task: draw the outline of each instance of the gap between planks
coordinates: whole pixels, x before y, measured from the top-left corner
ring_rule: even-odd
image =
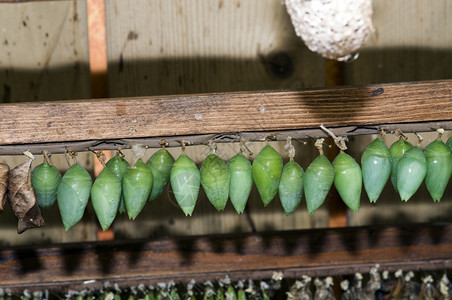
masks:
[[[329,136],[319,128],[307,128],[309,129],[291,130],[248,132],[244,132],[232,134],[215,134],[193,135],[140,138],[131,138],[108,140],[89,140],[72,142],[42,143],[26,144],[0,145],[0,155],[22,155],[24,151],[29,151],[34,154],[41,154],[44,149],[52,154],[63,153],[67,150],[79,152],[84,152],[94,150],[107,150],[128,149],[135,144],[140,144],[150,148],[161,148],[160,141],[165,140],[168,147],[180,147],[180,140],[188,142],[188,146],[201,145],[208,145],[210,140],[216,143],[230,143],[239,142],[241,138],[245,141],[261,141],[263,137],[271,135],[276,140],[281,141],[285,141],[289,135],[294,140],[302,141],[309,139],[324,138]],[[436,121],[434,122],[426,122],[395,124],[384,124],[369,126],[349,126],[330,128],[337,136],[353,136],[360,135],[379,134],[382,128],[389,133],[399,129],[406,133],[421,132],[432,132],[439,128],[447,130],[452,130],[452,121]]]

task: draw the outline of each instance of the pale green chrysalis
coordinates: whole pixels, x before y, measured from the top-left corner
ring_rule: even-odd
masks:
[[[91,189],[91,199],[95,213],[101,226],[104,231],[108,229],[116,217],[121,197],[122,191],[121,182],[110,168],[104,167],[94,182]]]
[[[361,164],[364,187],[371,203],[376,202],[388,180],[392,171],[392,159],[391,154],[388,148],[384,143],[381,137],[378,137],[367,146],[361,157]]]
[[[400,138],[400,139],[392,144],[389,150],[390,150],[391,155],[392,159],[392,164],[391,181],[394,188],[398,193],[397,186],[397,173],[398,163],[401,158],[404,154],[407,151],[413,147],[413,145],[402,138]]]
[[[251,191],[253,182],[252,171],[252,167],[250,161],[241,153],[236,154],[236,155],[229,159],[228,163],[230,174],[230,179],[229,196],[233,205],[235,209],[239,214],[243,212],[245,208],[247,202]]]
[[[353,212],[357,212],[359,210],[360,200],[362,188],[362,174],[361,169],[357,162],[349,155],[342,151],[336,156],[332,163],[334,170],[334,184],[339,194],[344,202]]]
[[[208,155],[204,161],[201,166],[200,172],[201,184],[205,192],[207,197],[212,204],[218,211],[222,211],[225,207],[228,199],[229,194],[230,182],[230,174],[229,169],[226,163],[219,157],[214,153]]]
[[[419,146],[415,146],[405,152],[401,159],[399,160],[397,168],[397,189],[402,200],[407,201],[411,198],[418,189],[422,183],[426,175],[427,171],[427,165],[424,153]]]
[[[174,163],[170,173],[170,179],[172,190],[176,199],[176,200],[183,211],[187,216],[192,214],[196,203],[199,192],[200,184],[200,173],[194,162],[185,154],[183,152]]]
[[[252,166],[252,170],[253,180],[256,186],[259,193],[264,206],[267,206],[273,199],[277,194],[282,173],[283,165],[283,161],[281,155],[273,148],[269,145],[266,145],[258,154],[254,160]]]
[[[75,163],[65,172],[58,187],[57,196],[57,200],[60,212],[65,229],[68,230],[73,226],[80,221],[83,216],[85,209],[89,199],[92,185],[92,179],[89,173],[79,164]]]
[[[122,178],[124,173],[128,170],[130,166],[128,162],[118,153],[107,162],[106,167],[110,168],[115,175],[121,183],[121,197],[119,205],[118,210],[121,213],[125,213],[126,209],[124,201],[124,197],[122,191]]]
[[[451,151],[447,145],[439,139],[437,139],[429,144],[424,150],[427,166],[427,173],[425,179],[425,183],[428,190],[432,198],[435,202],[439,202],[443,195],[452,173],[452,155]]]
[[[153,177],[151,169],[140,159],[134,164],[136,165],[130,167],[129,170],[124,173],[122,180],[122,185],[125,205],[129,219],[134,220],[142,210],[151,192],[153,184]]]
[[[324,156],[321,144],[323,143],[323,139],[316,141],[316,147],[318,147],[320,153],[318,157],[309,165],[304,174],[303,184],[308,213],[313,214],[324,202],[328,193],[329,192],[334,180],[334,169],[330,161]]]
[[[163,147],[156,152],[148,159],[147,164],[151,170],[153,175],[153,185],[151,193],[149,197],[149,201],[150,201],[160,196],[170,181],[170,175],[171,169],[175,161],[174,157],[165,149]]]
[[[278,191],[280,200],[285,213],[287,215],[294,213],[300,202],[303,194],[303,170],[299,164],[293,160],[291,160],[285,165],[284,165],[280,182]]]

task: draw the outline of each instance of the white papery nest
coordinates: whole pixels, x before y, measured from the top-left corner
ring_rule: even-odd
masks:
[[[310,50],[318,53],[326,58],[342,61],[346,61],[352,59],[354,54],[368,39],[374,30],[372,22],[372,0],[285,0],[285,3],[295,29],[296,34],[302,39]]]

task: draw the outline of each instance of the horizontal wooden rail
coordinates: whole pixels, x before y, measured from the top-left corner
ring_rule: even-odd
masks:
[[[117,283],[121,286],[135,286],[141,283],[146,284],[172,280],[185,283],[193,278],[198,282],[219,280],[227,275],[233,280],[270,278],[274,271],[282,271],[286,278],[299,278],[303,275],[317,276],[353,274],[355,272],[367,273],[375,264],[380,264],[380,270],[396,271],[399,267],[405,270],[444,270],[452,267],[452,224],[439,224],[437,225],[404,225],[397,227],[364,227],[292,231],[286,232],[167,238],[148,240],[97,242],[33,247],[19,247],[0,250],[0,288],[8,288],[20,292],[25,287],[30,290],[47,288],[55,290],[98,288],[107,280],[112,284]]]
[[[240,133],[251,139],[263,136],[267,132],[276,132],[281,140],[290,134],[297,138],[325,135],[318,129],[321,123],[328,127],[338,128],[339,133],[352,134],[376,133],[379,127],[390,128],[400,128],[406,131],[427,131],[441,127],[452,130],[452,80],[374,85],[370,86],[317,89],[294,91],[241,92],[231,93],[169,96],[90,100],[0,104],[0,154],[16,154],[28,149],[38,152],[45,148],[54,152],[63,152],[65,147],[78,151],[86,150],[90,147],[109,149],[137,142],[137,138],[146,144],[158,146],[158,139],[167,138],[174,144],[186,136],[195,143],[203,143],[214,136]]]

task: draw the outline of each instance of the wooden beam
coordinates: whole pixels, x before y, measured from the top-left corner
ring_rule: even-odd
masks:
[[[438,81],[321,89],[294,91],[244,92],[234,93],[166,96],[96,100],[67,101],[18,104],[0,104],[0,145],[5,145],[41,142],[61,142],[173,136],[187,135],[289,130],[316,128],[322,123],[329,127],[344,126],[374,126],[380,124],[452,120],[452,80]]]
[[[446,269],[452,267],[452,225],[417,225],[389,226],[307,230],[267,233],[223,235],[173,238],[163,238],[152,240],[94,242],[33,247],[21,247],[2,249],[0,253],[0,287],[16,289],[56,289],[99,288],[102,283],[107,280],[112,284],[117,283],[121,286],[155,283],[161,281],[173,280],[186,283],[192,278],[198,281],[223,279],[227,274],[232,280],[245,279],[261,279],[270,278],[273,271],[282,271],[286,278],[298,278],[304,274],[312,276],[343,275],[359,272],[367,273],[374,264],[380,264],[380,270],[394,271],[399,268],[406,270],[421,270]]]

